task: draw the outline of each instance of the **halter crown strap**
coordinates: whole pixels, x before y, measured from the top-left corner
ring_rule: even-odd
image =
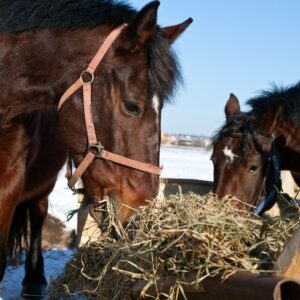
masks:
[[[95,158],[101,158],[141,171],[151,173],[156,175],[160,175],[162,167],[155,166],[148,163],[144,163],[115,154],[105,150],[103,146],[97,140],[95,129],[92,117],[91,103],[92,85],[94,78],[94,73],[103,58],[115,40],[127,25],[128,24],[123,24],[112,31],[107,37],[90,63],[86,69],[81,73],[80,78],[69,87],[62,96],[58,105],[58,110],[60,110],[63,104],[78,90],[82,87],[83,91],[83,96],[84,112],[89,148],[88,152],[68,182],[69,186],[72,188]],[[86,77],[90,78],[87,80],[84,78]]]
[[[69,97],[75,93],[78,89],[82,87],[85,83],[83,80],[83,74],[86,73],[90,74],[92,79],[89,83],[92,83],[94,78],[94,73],[103,58],[115,40],[120,34],[127,26],[127,24],[123,24],[113,30],[107,37],[86,69],[81,74],[79,79],[69,87],[61,97],[58,105],[58,109],[59,111],[61,107]]]

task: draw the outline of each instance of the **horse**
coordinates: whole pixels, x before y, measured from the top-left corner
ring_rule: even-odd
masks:
[[[248,210],[257,205],[256,214],[261,215],[275,204],[277,193],[281,190],[280,170],[290,170],[296,184],[300,185],[300,156],[298,150],[297,142],[292,139],[290,134],[281,128],[290,128],[294,139],[299,131],[300,113],[293,109],[300,104],[300,84],[284,89],[280,89],[275,86],[273,91],[264,91],[261,96],[251,99],[247,103],[253,108],[248,112],[241,112],[239,101],[235,95],[231,93],[225,107],[226,122],[213,137],[213,153],[211,158],[214,166],[214,177],[213,192],[221,197],[230,194],[242,200],[245,204],[239,202],[238,206]]]
[[[0,152],[0,167],[1,171],[0,192],[0,282],[3,278],[7,262],[7,255],[26,237],[28,221],[30,225],[30,236],[26,259],[22,293],[23,297],[41,297],[45,294],[47,282],[44,273],[43,257],[41,251],[41,231],[47,212],[49,194],[52,190],[58,173],[65,162],[68,155],[77,169],[68,181],[71,187],[81,177],[86,196],[95,203],[107,195],[114,203],[120,223],[124,224],[135,211],[155,198],[158,191],[159,177],[159,156],[162,108],[172,96],[181,78],[177,60],[171,45],[192,22],[191,18],[177,25],[161,28],[157,23],[158,1],[153,1],[138,11],[123,2],[100,0],[19,1],[0,0]]]

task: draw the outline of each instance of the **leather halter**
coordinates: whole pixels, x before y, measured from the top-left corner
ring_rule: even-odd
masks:
[[[60,99],[58,106],[58,111],[62,106],[78,89],[83,88],[83,98],[85,122],[86,126],[88,141],[88,152],[77,168],[74,173],[68,181],[68,186],[73,187],[95,158],[99,158],[107,160],[138,170],[156,175],[160,175],[162,167],[155,166],[149,163],[145,163],[130,159],[123,156],[112,153],[104,149],[103,145],[97,140],[95,129],[92,117],[91,102],[91,98],[92,84],[94,80],[94,74],[98,66],[109,49],[115,40],[128,24],[123,24],[116,28],[109,34],[88,66],[80,75],[79,79],[72,84],[65,92]],[[88,76],[89,80],[85,79]]]
[[[269,172],[272,164],[274,171],[274,182],[272,190],[269,193],[257,206],[254,213],[257,217],[263,214],[268,206],[270,205],[274,205],[277,200],[276,195],[280,192],[282,191],[281,184],[281,177],[280,170],[281,172],[279,161],[276,154],[274,142],[273,141],[271,148],[271,150],[269,154],[267,164],[266,171],[264,175],[262,186],[260,190],[260,192],[257,198],[256,203],[258,202],[259,198],[261,195],[265,185],[267,177],[269,176]]]

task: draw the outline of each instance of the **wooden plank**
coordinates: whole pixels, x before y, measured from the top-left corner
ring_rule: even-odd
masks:
[[[79,199],[79,208],[81,208],[82,209],[78,212],[77,227],[77,246],[80,247],[86,246],[87,243],[93,242],[98,240],[101,234],[101,232],[98,226],[98,225],[89,213],[89,207],[82,208],[81,201],[82,203],[82,195],[78,195]]]
[[[181,193],[186,194],[190,192],[192,192],[201,195],[206,195],[210,190],[211,192],[213,183],[210,181],[191,179],[166,178],[168,179],[162,179],[162,183],[160,184],[165,184],[163,192],[166,197],[172,194],[176,194]]]
[[[280,255],[276,263],[280,271],[280,275],[284,277],[291,278],[298,280],[300,280],[300,227],[299,227],[291,239],[289,240],[284,249]]]
[[[299,300],[300,290],[300,283],[293,280],[289,280],[277,277],[255,274],[248,272],[237,272],[225,280],[223,280],[219,277],[209,277],[205,279],[198,284],[193,285],[181,284],[185,292],[186,299],[191,300],[259,300]],[[152,299],[157,296],[158,293],[168,293],[171,287],[177,279],[175,278],[163,278],[157,282],[157,285],[148,287],[147,291],[144,291],[147,282],[141,281],[134,285],[131,291],[132,298],[136,300],[148,299]],[[197,274],[190,274],[185,278],[184,282],[192,282],[197,278]],[[167,299],[162,297],[161,297],[161,299]],[[178,299],[184,299],[183,297]]]

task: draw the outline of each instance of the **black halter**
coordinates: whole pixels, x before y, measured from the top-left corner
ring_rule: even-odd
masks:
[[[272,142],[271,150],[268,157],[267,162],[266,170],[264,176],[262,186],[256,202],[257,203],[261,195],[265,188],[266,181],[270,171],[271,167],[272,166],[273,166],[274,172],[274,182],[272,190],[269,193],[264,199],[257,207],[254,213],[255,215],[259,216],[263,214],[267,207],[271,205],[271,206],[275,204],[277,200],[277,194],[282,191],[281,183],[280,166],[278,158],[276,152],[274,142]]]

